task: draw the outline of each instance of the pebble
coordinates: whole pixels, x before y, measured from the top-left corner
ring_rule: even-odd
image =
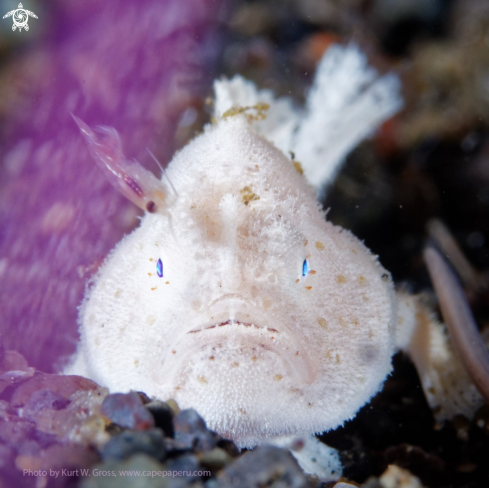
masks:
[[[165,436],[164,440],[165,448],[168,454],[171,456],[178,455],[176,454],[182,453],[189,450],[189,449],[186,444],[183,443],[174,439]]]
[[[288,450],[279,448],[274,446],[261,446],[252,451],[247,452],[239,458],[233,463],[226,467],[218,478],[217,488],[254,488],[262,486],[297,488],[305,488],[309,486],[309,482],[293,457]]]
[[[193,474],[203,470],[200,466],[198,458],[193,454],[187,453],[177,457],[171,458],[165,463],[164,467],[167,471],[178,472],[183,472],[181,477],[191,482],[196,480],[200,477]]]
[[[382,488],[424,488],[420,480],[409,472],[395,465],[389,465],[386,471],[382,475],[379,479],[380,484]]]
[[[48,390],[68,400],[75,392],[82,390],[84,391],[95,390],[99,387],[95,382],[83,377],[74,375],[66,375],[48,374],[37,372],[34,376],[18,386],[12,396],[10,402],[13,407],[21,407],[27,404],[32,394],[41,390]]]
[[[225,450],[219,447],[216,447],[210,451],[204,453],[200,457],[200,461],[201,465],[213,471],[217,471],[223,468],[230,463],[233,459]]]
[[[123,460],[128,458],[137,453],[144,453],[160,461],[164,461],[167,455],[162,431],[157,428],[143,431],[126,431],[112,438],[101,450],[101,456],[104,461],[111,460]]]
[[[116,424],[122,427],[137,430],[142,430],[154,427],[155,422],[151,413],[143,406],[143,402],[137,392],[124,393],[116,393],[108,395],[103,401],[101,409],[101,413],[111,421]]]
[[[212,449],[216,446],[218,436],[207,429],[205,421],[202,419],[194,409],[188,409],[180,412],[174,417],[173,421],[175,436],[175,440],[183,444],[188,448],[203,451],[208,451]]]
[[[120,476],[119,471],[141,471],[160,472],[165,470],[164,466],[153,458],[145,454],[137,454],[126,460],[121,462],[113,461],[96,465],[91,468],[91,476],[82,480],[79,487],[82,488],[178,488],[188,486],[185,480],[178,478],[170,478],[158,476]],[[178,483],[173,483],[174,479]]]

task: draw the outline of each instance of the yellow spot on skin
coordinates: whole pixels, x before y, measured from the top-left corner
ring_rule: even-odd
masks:
[[[296,351],[295,355],[298,356],[299,356],[299,351]]]
[[[139,361],[137,360],[136,361],[135,359],[134,364],[136,367],[139,365]]]
[[[306,240],[304,246],[307,246],[308,244],[308,240]]]
[[[346,281],[346,277],[343,275],[337,275],[336,280],[337,283],[345,283]]]
[[[355,254],[357,254],[357,253],[356,249],[352,249],[351,252]]]
[[[357,318],[353,318],[352,321],[352,322],[354,326],[358,326],[359,324],[359,320]]]
[[[203,376],[199,376],[198,379],[198,381],[205,384],[207,383],[207,379]]]
[[[283,377],[282,375],[278,374],[274,376],[274,380],[276,381],[280,381]]]
[[[153,258],[149,258],[149,261],[153,261]]]
[[[346,327],[346,323],[343,318],[339,317],[341,318],[338,319],[341,326],[342,327]]]
[[[307,290],[311,290],[312,288],[312,286],[307,286],[305,287]]]
[[[310,273],[311,274],[316,274],[316,271],[315,270],[311,270]]]
[[[308,407],[312,407],[314,405],[312,403],[308,403]]]
[[[150,273],[148,273],[148,276],[152,276],[152,274]]]
[[[232,367],[238,367],[239,365],[239,363],[237,362],[233,362],[232,365]]]
[[[168,281],[166,282],[165,283],[165,284],[169,284],[169,281]]]
[[[150,289],[153,291],[157,289],[157,288],[158,287],[154,287]]]
[[[366,280],[364,276],[359,276],[358,280],[359,284],[364,284]]]
[[[327,350],[329,351],[326,351],[326,357],[327,359],[331,359],[331,351]]]
[[[294,282],[296,283],[299,283],[300,279],[298,279]]]
[[[259,196],[255,194],[249,186],[245,186],[240,192],[242,195],[242,202],[246,205],[247,205],[252,201],[259,200],[260,198]]]
[[[367,295],[366,294],[362,294],[362,297],[364,301],[369,301],[369,299]]]
[[[181,389],[178,385],[175,389],[175,390],[179,391]]]
[[[321,317],[322,318],[318,318],[317,320],[319,324],[323,329],[327,330],[327,323],[325,319]]]
[[[323,242],[319,241],[318,240],[315,244],[316,248],[320,250],[324,250],[325,248],[325,246]]]
[[[119,296],[122,294],[122,290],[120,289],[118,289],[115,294],[114,297],[115,295],[115,298],[121,297]]]
[[[244,415],[248,414],[247,413],[246,410],[245,410],[241,408],[240,407],[239,412]]]
[[[214,356],[211,356],[209,359],[212,361],[215,359]]]
[[[339,364],[341,363],[341,360],[339,354],[336,354],[336,363]]]
[[[253,361],[256,361],[257,359],[256,355],[255,357],[254,355],[252,358]]]
[[[297,161],[293,161],[294,168],[295,168],[298,173],[302,175],[303,173],[303,169],[301,163]]]
[[[246,114],[249,122],[256,120],[263,120],[267,117],[265,112],[269,109],[269,105],[260,101],[257,105],[242,107],[237,105],[232,107],[223,113],[222,117],[223,119],[244,113],[250,110],[256,110],[256,115],[250,114],[251,113]]]
[[[153,316],[148,316],[146,320],[147,324],[149,325],[153,325],[156,320],[157,319]]]

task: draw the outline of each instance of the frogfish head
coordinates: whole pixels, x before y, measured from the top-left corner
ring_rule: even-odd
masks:
[[[121,241],[95,277],[80,312],[82,342],[79,351],[92,378],[114,390],[139,389],[162,400],[174,397],[182,408],[194,407],[214,430],[248,448],[278,435],[321,432],[335,427],[353,415],[378,390],[390,368],[394,345],[395,297],[391,278],[370,252],[354,235],[326,221],[314,192],[287,156],[252,130],[243,115],[219,121],[181,150],[165,171],[177,196],[162,213],[146,214],[139,228]]]

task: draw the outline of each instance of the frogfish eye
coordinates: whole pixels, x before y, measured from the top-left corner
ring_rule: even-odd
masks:
[[[310,270],[309,262],[306,258],[303,263],[302,270],[302,276],[306,276],[309,274]]]
[[[156,268],[157,274],[160,278],[163,277],[163,264],[161,259],[158,259],[157,263],[156,264]]]

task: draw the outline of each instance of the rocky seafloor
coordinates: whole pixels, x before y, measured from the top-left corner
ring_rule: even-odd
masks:
[[[19,353],[1,349],[0,357],[0,486],[22,488],[78,487],[82,488],[163,487],[251,488],[266,487],[301,488],[312,487],[417,488],[422,486],[420,480],[399,465],[425,470],[420,474],[433,478],[439,475],[441,459],[437,459],[434,467],[430,466],[430,456],[421,449],[406,445],[377,454],[378,459],[372,460],[361,440],[354,443],[355,431],[345,432],[341,441],[336,439],[348,476],[338,481],[323,482],[316,477],[304,473],[288,450],[270,445],[240,451],[234,443],[209,430],[204,421],[194,409],[180,410],[173,399],[166,402],[151,399],[142,392],[114,393],[83,377],[42,373],[29,366]],[[365,475],[377,464],[380,477]],[[366,478],[362,485],[352,480]]]

